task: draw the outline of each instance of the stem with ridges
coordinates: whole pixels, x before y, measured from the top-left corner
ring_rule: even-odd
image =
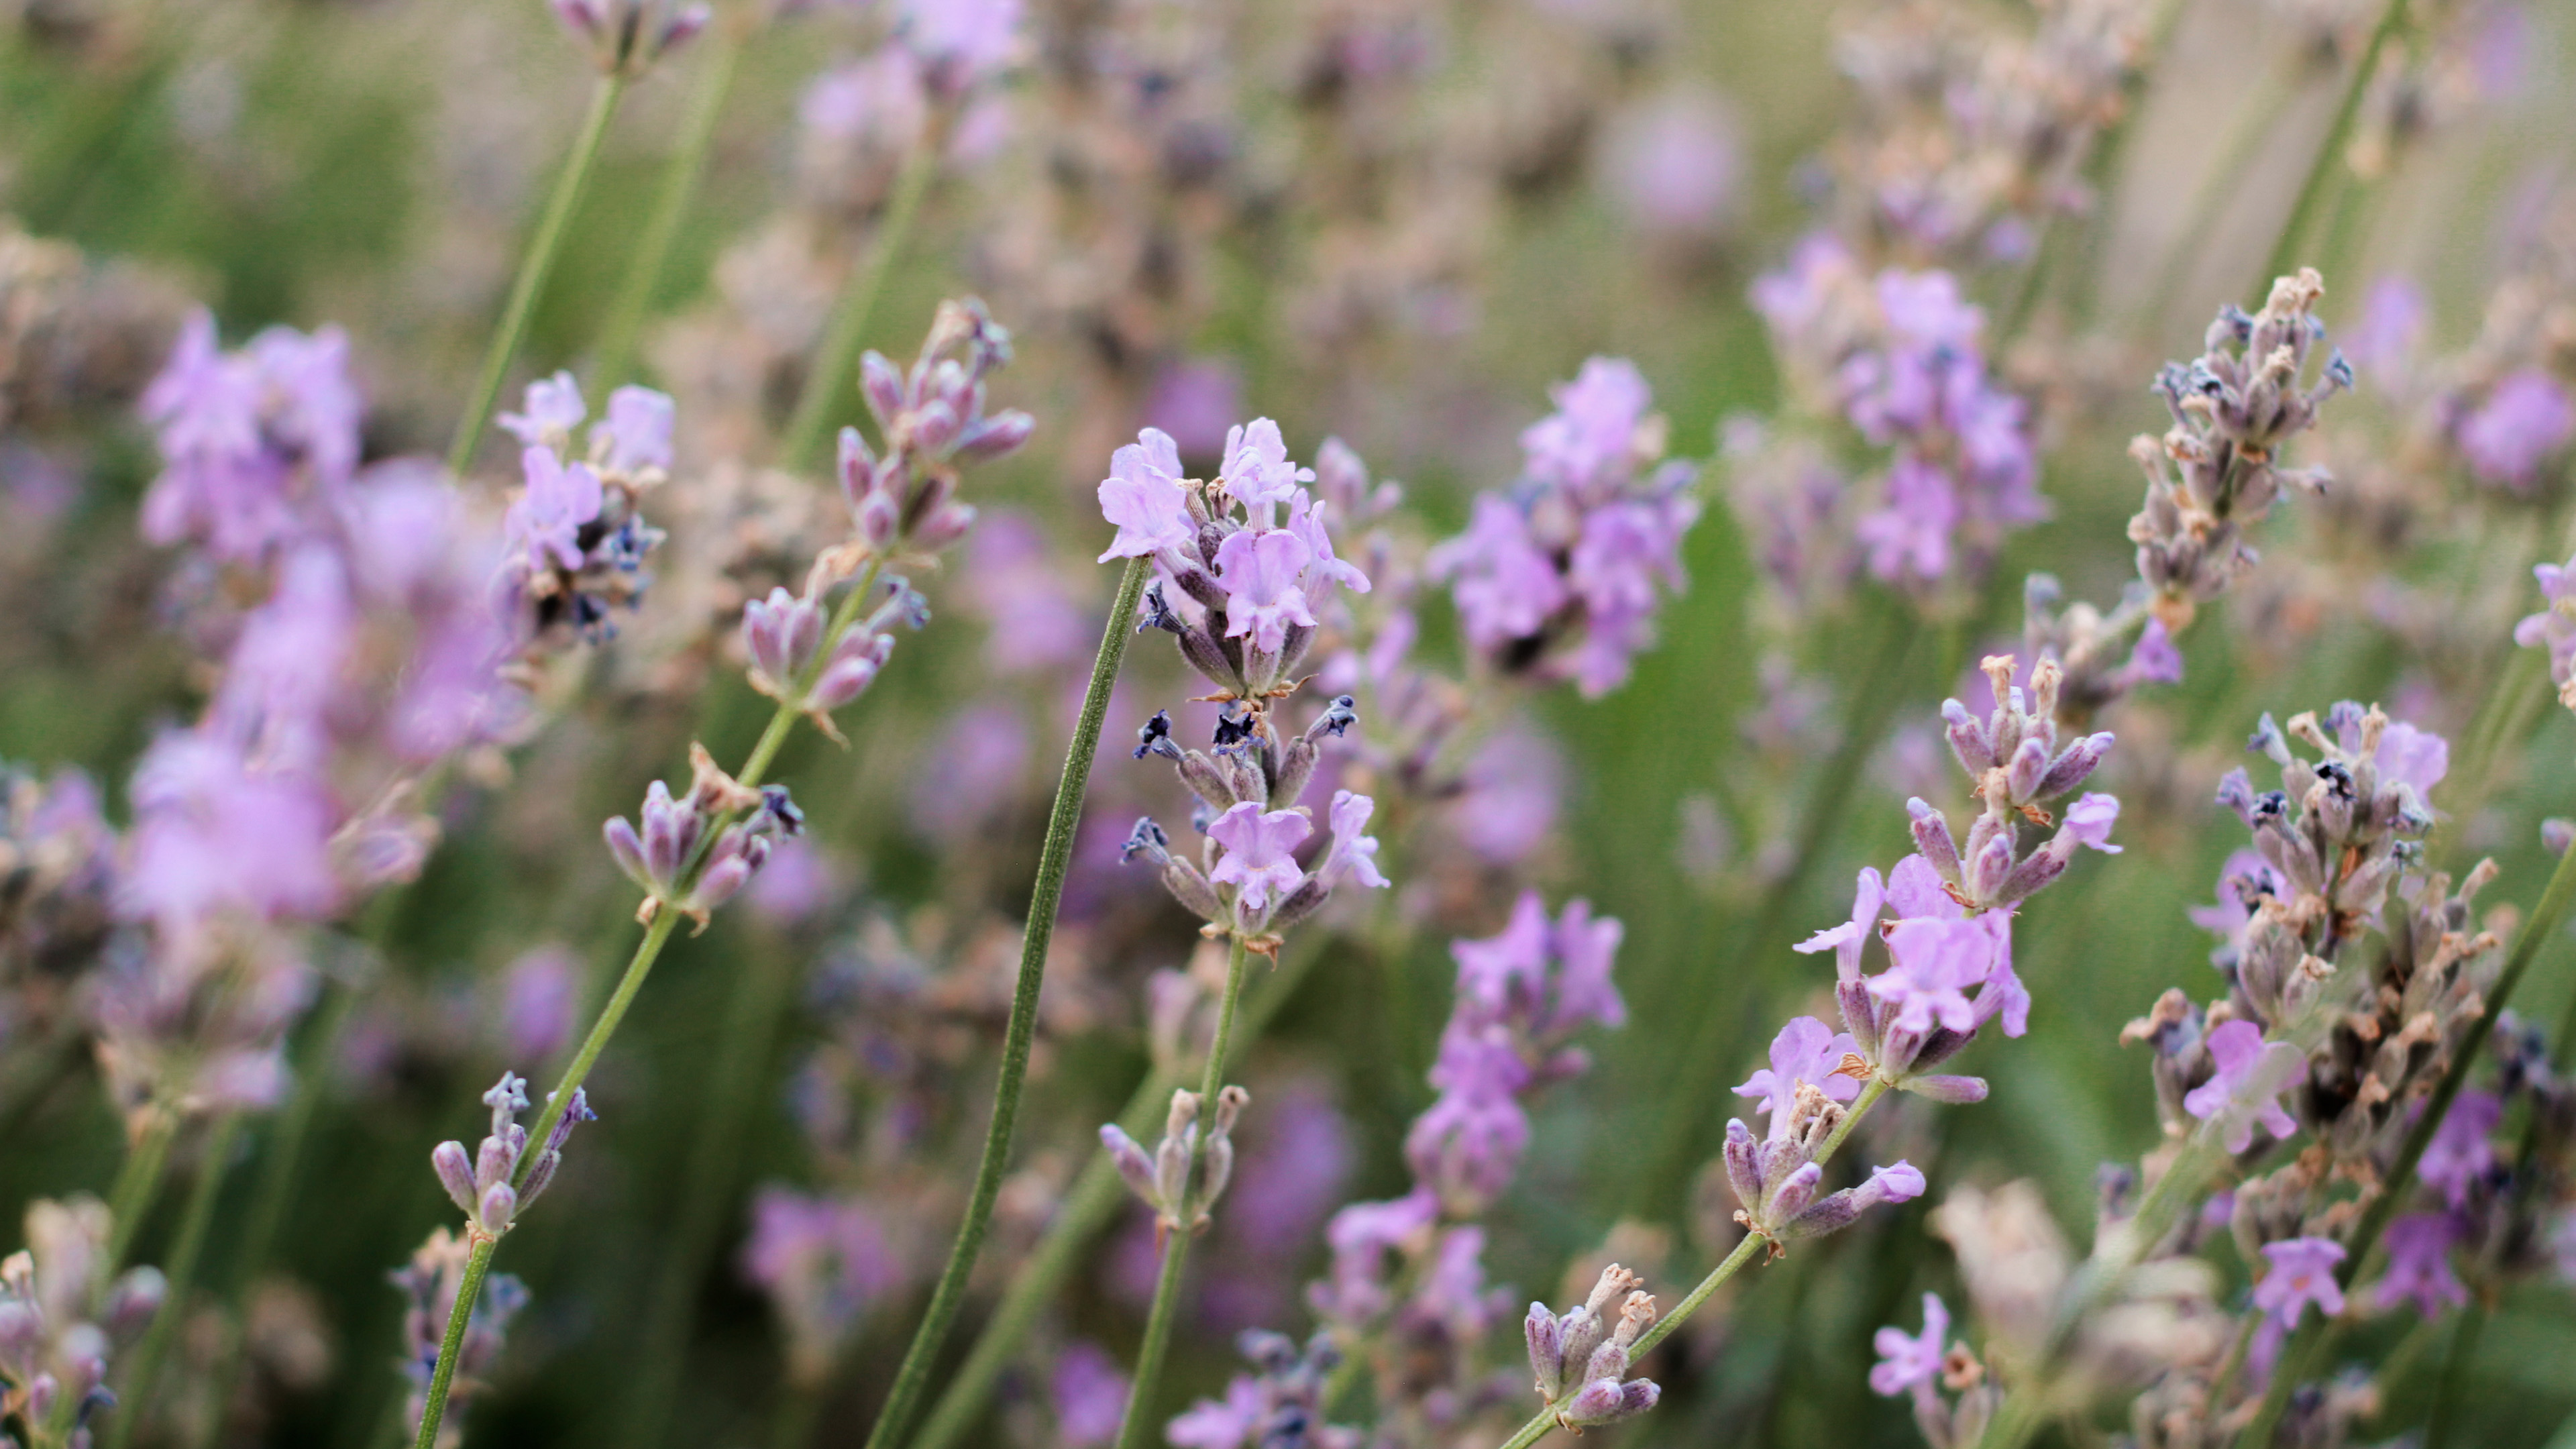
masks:
[[[1040,1311],[1073,1273],[1084,1247],[1113,1221],[1128,1194],[1109,1156],[1104,1150],[1093,1155],[977,1337],[967,1357],[934,1404],[911,1449],[950,1449],[992,1406],[994,1388],[1036,1322]],[[1256,1041],[1322,954],[1316,948],[1289,951],[1254,1001],[1243,1006],[1235,1033],[1244,1042]],[[1117,1117],[1133,1136],[1148,1136],[1167,1115],[1171,1093],[1186,1083],[1186,1072],[1177,1065],[1151,1071]]]
[[[448,1398],[471,1315],[498,1239],[473,1228],[469,1255],[449,1317],[415,1437],[415,1449],[435,1449]]]
[[[2348,1289],[2397,1210],[2427,1145],[2440,1126],[2511,996],[2544,945],[2554,940],[2576,896],[2576,849],[2561,857],[2530,920],[2524,925],[2511,955],[2484,1002],[2484,1009],[2469,1025],[2438,1084],[2406,1136],[2378,1195],[2372,1198],[2356,1224],[2336,1277]],[[2235,1441],[2242,1446],[2265,1445],[2296,1384],[2309,1380],[2328,1349],[2332,1325],[2320,1319],[2302,1327],[2282,1355],[2260,1410]]]
[[[630,381],[641,332],[680,231],[695,198],[752,23],[746,6],[720,17],[710,34],[675,146],[666,165],[654,207],[604,328],[593,378],[602,392]]]
[[[1033,1040],[1040,989],[1096,748],[1151,565],[1144,558],[1129,559],[1107,622],[1052,806],[1027,919],[1012,1007],[1008,1018],[994,1106],[973,1191],[946,1266],[867,1441],[867,1449],[886,1449],[905,1434],[936,1357],[960,1306],[1002,1184]]]
[[[885,217],[871,243],[867,254],[847,280],[821,339],[780,443],[778,462],[791,470],[813,465],[815,452],[828,434],[828,418],[850,381],[863,337],[888,276],[938,169],[947,131],[944,108],[933,108],[898,175]]]
[[[238,1110],[226,1112],[214,1125],[175,1240],[166,1262],[164,1298],[132,1360],[119,1407],[106,1440],[111,1449],[121,1449],[130,1439],[143,1408],[149,1403],[160,1369],[185,1312],[224,1176],[244,1119]]]
[[[1115,1449],[1147,1449],[1159,1380],[1179,1306],[1179,1287],[1194,1229],[1187,1223],[1170,1226],[1164,1235],[1163,1259]],[[1212,1115],[1221,1086],[1242,987],[1250,953],[1242,934],[1231,937],[1226,983],[1202,1077],[1200,1111]],[[1191,1138],[1190,1169],[1183,1182],[1195,1180],[1207,1133],[1204,1128]]]
[[[500,323],[490,343],[466,413],[460,419],[447,459],[449,473],[461,477],[467,473],[568,227],[627,82],[622,73],[610,72],[597,80],[589,110],[521,264]]]

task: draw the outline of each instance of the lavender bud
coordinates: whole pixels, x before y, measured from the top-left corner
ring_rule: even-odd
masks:
[[[1525,1319],[1525,1337],[1536,1390],[1544,1403],[1552,1404],[1562,1391],[1564,1370],[1561,1330],[1557,1319],[1544,1303],[1533,1301]]]
[[[470,1215],[475,1211],[478,1191],[473,1165],[462,1142],[451,1140],[440,1144],[433,1151],[431,1161],[438,1178],[460,1211]]]
[[[1919,852],[1944,880],[1957,884],[1961,877],[1960,862],[1950,826],[1942,812],[1917,797],[1908,799],[1906,806],[1911,818],[1911,831]]]
[[[1924,1096],[1935,1101],[1957,1105],[1971,1104],[1983,1101],[1988,1094],[1988,1084],[1979,1077],[1955,1075],[1927,1075],[1910,1077],[1898,1083],[1898,1089]]]
[[[2007,801],[2014,804],[2024,803],[2036,799],[2039,786],[2048,773],[2049,757],[2047,745],[2037,738],[2024,738],[2016,748],[2007,767],[2005,789]]]
[[[895,420],[905,409],[905,389],[901,373],[888,358],[870,349],[862,356],[860,385],[863,397],[879,426],[891,436]]]
[[[1130,1189],[1149,1204],[1155,1202],[1156,1184],[1153,1164],[1139,1144],[1116,1123],[1100,1127],[1100,1138],[1114,1165]]]
[[[955,449],[954,456],[964,462],[982,462],[1008,455],[1023,446],[1034,432],[1035,420],[1031,414],[1017,409],[1010,409],[979,420],[966,431]]]
[[[1792,1172],[1780,1184],[1767,1207],[1766,1217],[1773,1223],[1783,1223],[1798,1216],[1813,1202],[1823,1176],[1822,1164],[1809,1161]]]
[[[1973,777],[1980,777],[1998,763],[1983,723],[1974,718],[1959,700],[1950,699],[1945,700],[1940,712],[1945,724],[1945,735],[1959,763]]]
[[[497,1234],[508,1231],[518,1206],[517,1193],[507,1182],[493,1184],[485,1189],[480,1198],[475,1216],[478,1224],[488,1233]]]
[[[2061,754],[2038,785],[2032,798],[2042,800],[2054,798],[2073,790],[2094,772],[2115,742],[2110,732],[2100,732],[2078,741]]]

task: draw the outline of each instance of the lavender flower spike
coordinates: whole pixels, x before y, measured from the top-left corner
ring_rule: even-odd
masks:
[[[576,1124],[596,1119],[581,1088],[575,1089],[572,1101],[534,1157],[529,1157],[527,1132],[515,1118],[529,1106],[525,1079],[507,1071],[481,1099],[492,1110],[491,1129],[470,1158],[461,1142],[443,1142],[432,1152],[432,1166],[443,1187],[466,1217],[470,1236],[495,1239],[513,1227],[517,1213],[540,1197],[559,1167],[563,1148]]]
[[[1657,1385],[1648,1380],[1627,1380],[1630,1349],[1657,1317],[1656,1300],[1640,1290],[1641,1279],[1616,1263],[1606,1268],[1587,1299],[1560,1317],[1551,1315],[1544,1303],[1532,1302],[1524,1325],[1536,1392],[1562,1427],[1574,1430],[1633,1417],[1652,1408],[1661,1394]],[[1605,1319],[1614,1301],[1619,1306],[1615,1327]]]
[[[1174,1230],[1204,1231],[1210,1220],[1210,1211],[1229,1185],[1235,1156],[1229,1133],[1250,1100],[1246,1089],[1230,1084],[1221,1090],[1202,1137],[1200,1095],[1185,1089],[1174,1092],[1164,1135],[1150,1155],[1116,1123],[1102,1125],[1099,1136],[1123,1179],[1139,1199],[1156,1210],[1156,1239]]]
[[[2223,1023],[2210,1032],[2206,1044],[2218,1067],[2214,1077],[2185,1096],[2185,1108],[2196,1118],[2217,1120],[2222,1140],[2229,1153],[2243,1153],[2250,1144],[2254,1127],[2260,1125],[2278,1140],[2288,1140],[2298,1126],[2277,1100],[2279,1094],[2303,1081],[2307,1071],[2305,1054],[2289,1042],[2264,1042],[2261,1029],[2250,1021],[2236,1020]]]

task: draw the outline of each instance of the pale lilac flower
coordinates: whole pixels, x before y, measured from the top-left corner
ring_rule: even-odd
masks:
[[[135,812],[128,865],[119,886],[127,913],[156,921],[167,935],[187,937],[220,913],[236,910],[259,919],[327,917],[340,898],[340,885],[331,868],[330,843],[337,815],[326,792],[307,780],[252,771],[231,747],[202,733],[172,733],[156,742],[137,766],[129,789]]]
[[[1390,884],[1374,862],[1380,843],[1364,833],[1375,805],[1371,797],[1337,789],[1330,805],[1329,822],[1333,837],[1332,849],[1315,874],[1329,886],[1337,884],[1344,873],[1354,876],[1363,887],[1382,889]]]
[[[2535,481],[2541,464],[2576,436],[2576,410],[2563,387],[2546,372],[2528,368],[2507,377],[2497,384],[2484,403],[2458,425],[2457,441],[2472,470],[2482,480],[2526,492]]]
[[[2421,289],[2403,275],[2387,274],[2374,281],[2366,295],[2360,320],[2344,332],[2343,349],[2365,375],[2376,377],[2402,377],[2420,349],[2429,327],[2430,307]]]
[[[1050,1380],[1050,1397],[1054,1412],[1057,1444],[1064,1449],[1095,1449],[1114,1440],[1121,1423],[1129,1394],[1129,1382],[1106,1350],[1090,1340],[1074,1340],[1059,1353]]]
[[[2306,1055],[2289,1042],[2264,1042],[2262,1030],[2252,1022],[2233,1019],[2211,1030],[2207,1044],[2218,1068],[2212,1078],[2186,1095],[2183,1105],[2196,1118],[2215,1121],[2227,1151],[2241,1154],[2250,1145],[2254,1128],[2259,1125],[2278,1140],[2288,1140],[2298,1126],[2277,1100],[2280,1094],[2306,1078]]]
[[[1810,954],[1828,949],[1835,951],[1838,979],[1848,982],[1859,980],[1862,952],[1879,919],[1887,898],[1880,874],[1873,868],[1864,867],[1858,874],[1852,915],[1846,924],[1822,930],[1792,948],[1798,952]],[[1921,857],[1908,857],[1909,862]],[[1937,895],[1937,879],[1933,885]]]
[[[586,555],[578,540],[582,527],[599,519],[605,499],[600,479],[586,462],[564,464],[551,447],[529,446],[522,454],[525,494],[510,507],[505,526],[510,542],[525,546],[530,570],[541,572],[557,567],[574,570],[582,569]]]
[[[560,371],[549,378],[540,379],[527,385],[522,412],[502,412],[494,419],[495,425],[517,437],[524,446],[555,448],[567,440],[587,416],[587,408],[575,377],[568,371]]]
[[[2547,605],[2542,611],[2521,618],[2514,629],[2513,639],[2519,647],[2544,647],[2548,653],[2552,677],[2562,688],[2562,699],[2567,697],[2572,679],[2576,679],[2576,641],[2576,556],[2565,565],[2544,562],[2534,566],[2534,573]]]
[[[1881,1360],[1868,1373],[1871,1390],[1888,1398],[1910,1392],[1919,1398],[1928,1397],[1942,1375],[1950,1318],[1944,1302],[1937,1294],[1926,1293],[1923,1298],[1923,1329],[1910,1337],[1894,1326],[1879,1327],[1872,1343]]]
[[[1207,832],[1226,852],[1207,876],[1212,882],[1235,884],[1243,906],[1256,912],[1294,891],[1305,877],[1293,857],[1293,850],[1309,836],[1313,826],[1305,813],[1295,810],[1264,811],[1257,802],[1246,801],[1231,807],[1207,827]]]
[[[2387,1269],[2376,1292],[2375,1303],[2381,1312],[2391,1311],[2401,1302],[2412,1301],[2423,1318],[2436,1319],[2444,1307],[2466,1307],[2470,1297],[2448,1262],[2450,1250],[2461,1238],[2460,1225],[2446,1213],[2418,1213],[2399,1216],[2388,1224],[2385,1236],[2388,1256]]]
[[[1460,842],[1482,859],[1503,866],[1523,860],[1545,840],[1557,821],[1563,771],[1561,756],[1548,740],[1517,721],[1488,737],[1462,772],[1461,788],[1449,804],[1449,820]]]
[[[2497,1161],[2490,1135],[2502,1120],[2502,1101],[2493,1093],[2471,1090],[2460,1092],[2424,1149],[2416,1173],[2425,1184],[2441,1192],[2452,1209],[2465,1207],[2472,1189],[2493,1171]]]
[[[1739,1095],[1757,1097],[1755,1112],[1773,1112],[1773,1135],[1779,1135],[1799,1084],[1815,1087],[1833,1101],[1849,1102],[1857,1096],[1861,1082],[1840,1070],[1846,1056],[1857,1054],[1856,1042],[1847,1034],[1835,1033],[1822,1020],[1803,1015],[1791,1020],[1777,1035],[1769,1049],[1769,1067],[1755,1071],[1747,1081],[1733,1090]]]
[[[786,1333],[791,1372],[802,1379],[826,1372],[866,1310],[903,1282],[904,1269],[873,1214],[856,1198],[832,1199],[771,1184],[755,1194],[751,1209],[752,1227],[740,1259],[744,1276],[770,1299]]]
[[[1406,1139],[1406,1157],[1418,1180],[1431,1186],[1443,1203],[1466,1216],[1500,1195],[1514,1176],[1530,1137],[1530,1120],[1516,1098],[1532,1084],[1533,1074],[1508,1028],[1496,1023],[1476,1030],[1444,1032],[1440,1055],[1429,1076],[1441,1096],[1413,1122]]]
[[[1239,369],[1227,361],[1195,358],[1168,365],[1158,373],[1142,407],[1148,427],[1167,433],[1184,454],[1200,458],[1223,455],[1232,420],[1241,415],[1243,384]]]
[[[1246,530],[1229,535],[1220,546],[1214,561],[1218,583],[1228,592],[1226,637],[1249,637],[1257,649],[1274,654],[1284,650],[1287,631],[1293,625],[1313,628],[1318,624],[1308,608],[1307,596],[1300,585],[1314,556],[1312,548],[1294,532]]]
[[[347,371],[348,339],[338,328],[325,327],[308,336],[285,328],[268,328],[235,353],[222,353],[211,315],[200,310],[185,323],[166,367],[140,398],[140,412],[154,427],[164,467],[143,500],[139,519],[144,537],[157,545],[196,541],[219,560],[254,560],[300,527],[302,498],[335,496],[358,465],[363,400]]]
[[[1855,536],[1867,549],[1870,572],[1885,581],[1937,581],[1947,576],[1951,561],[1951,538],[1963,515],[1951,476],[1908,450],[1899,454],[1888,472],[1885,506],[1862,517],[1855,525]]]
[[[1865,982],[1871,998],[1896,1006],[1895,1029],[1928,1034],[1937,1025],[1962,1034],[1974,1030],[1978,1022],[1975,1006],[1964,993],[1986,982],[1994,957],[1994,938],[1981,922],[1906,918],[1884,929],[1884,935],[1892,962],[1891,968]]]
[[[1018,28],[1022,18],[1023,0],[904,0],[900,32],[906,46],[921,57],[936,89],[952,97],[959,96],[1010,67],[1019,49]]]
[[[1498,650],[1516,640],[1538,636],[1547,619],[1564,605],[1571,594],[1553,559],[1535,544],[1523,511],[1501,495],[1485,494],[1477,497],[1467,533],[1441,546],[1443,560],[1452,564],[1458,575],[1453,594],[1468,639],[1478,650]]]
[[[1260,417],[1249,424],[1230,427],[1225,442],[1221,476],[1226,491],[1258,521],[1266,520],[1265,506],[1288,501],[1302,483],[1314,482],[1314,473],[1290,461],[1279,427],[1274,420]]]
[[[1457,985],[1462,1013],[1471,1006],[1483,1017],[1509,1019],[1537,1037],[1561,1034],[1588,1020],[1613,1029],[1625,1023],[1625,1007],[1610,979],[1611,962],[1624,928],[1613,918],[1592,919],[1588,901],[1569,901],[1559,922],[1551,923],[1537,891],[1523,892],[1504,931],[1493,938],[1457,940],[1450,948],[1459,968]]]
[[[1635,463],[1637,436],[1652,403],[1652,392],[1640,371],[1627,359],[1597,356],[1587,359],[1575,379],[1549,388],[1557,410],[1524,430],[1520,440],[1525,456],[1525,471],[1532,478],[1582,493],[1618,480],[1614,476]]]
[[[1693,240],[1706,240],[1723,230],[1734,207],[1743,169],[1741,128],[1724,100],[1705,88],[1685,86],[1672,89],[1633,108],[1611,128],[1605,174],[1632,223],[1644,232]]]
[[[2184,659],[2162,620],[2151,618],[2144,626],[2123,671],[2125,688],[2148,682],[2171,684],[2182,682],[2184,675]]]
[[[581,977],[578,959],[561,945],[547,945],[528,951],[510,963],[503,973],[501,1019],[510,1059],[535,1063],[549,1060],[569,1036],[579,1004]]]
[[[671,396],[635,384],[614,389],[609,400],[605,421],[593,426],[589,444],[607,470],[634,477],[652,470],[667,470],[672,464],[672,437],[675,407]]]
[[[1196,526],[1189,513],[1181,483],[1183,475],[1174,439],[1160,430],[1148,428],[1140,432],[1138,443],[1120,447],[1112,456],[1111,476],[1100,483],[1098,494],[1104,518],[1118,528],[1117,537],[1097,561],[1120,557],[1152,557],[1166,550],[1185,547],[1196,540]]]
[[[2390,723],[2384,731],[2374,759],[2384,783],[2404,785],[2413,789],[2419,801],[2428,799],[2430,790],[2447,774],[2448,748],[2445,738],[2400,721]]]
[[[2065,810],[2062,827],[2070,832],[2078,844],[2108,854],[2121,854],[2123,847],[2109,843],[2109,836],[2119,814],[2120,804],[2116,797],[2102,793],[2086,793]]]
[[[2311,1303],[2329,1318],[2344,1312],[2345,1300],[2333,1269],[2347,1257],[2345,1248],[2329,1239],[2309,1236],[2266,1244],[2261,1250],[2269,1268],[2253,1287],[2253,1304],[2284,1329],[2293,1327]]]

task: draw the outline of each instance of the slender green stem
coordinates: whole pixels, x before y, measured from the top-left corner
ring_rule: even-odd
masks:
[[[2555,940],[2576,896],[2576,849],[2561,857],[2529,921],[2523,926],[2510,957],[2485,999],[2485,1009],[2469,1025],[2434,1090],[2401,1145],[2379,1192],[2369,1200],[2345,1245],[2347,1252],[2336,1276],[2348,1289],[2402,1204],[2423,1153],[2449,1111],[2502,1011],[2543,947]],[[2304,1325],[2283,1353],[2259,1411],[2235,1442],[2250,1447],[2270,1444],[2272,1431],[2297,1384],[2311,1380],[2328,1351],[2334,1327],[2320,1318]]]
[[[2408,0],[2387,0],[2340,99],[2333,122],[2310,165],[2253,290],[2258,299],[2267,296],[2273,279],[2293,272],[2315,212],[2337,170],[2385,46],[2404,23]]]
[[[1788,872],[1766,895],[1753,926],[1736,937],[1739,947],[1727,969],[1710,980],[1746,981],[1751,965],[1782,946],[1780,937],[1832,841],[1872,750],[1893,718],[1904,691],[1889,686],[1920,631],[1920,615],[1910,611],[1890,625],[1873,667],[1853,679],[1840,742],[1818,776]],[[1668,1073],[1666,1126],[1649,1171],[1640,1176],[1630,1215],[1661,1221],[1672,1215],[1708,1120],[1701,1106],[1715,1098],[1728,1070],[1727,1046],[1738,1024],[1737,1016],[1722,1009],[1728,992],[1703,990],[1692,993],[1698,1018],[1687,1054]]]
[[[317,1115],[339,1046],[360,994],[349,985],[334,985],[311,1030],[311,1042],[286,1110],[277,1118],[252,1206],[237,1247],[236,1270],[240,1286],[246,1289],[266,1267],[293,1194],[302,1150]]]
[[[936,111],[925,123],[895,183],[888,207],[863,260],[854,268],[841,291],[781,439],[778,460],[791,470],[812,466],[858,360],[860,345],[884,286],[938,170],[947,132],[944,113]]]
[[[1050,813],[1027,919],[1012,1008],[1007,1022],[994,1106],[972,1194],[945,1268],[867,1441],[867,1449],[888,1449],[906,1435],[935,1360],[960,1307],[1002,1185],[1033,1040],[1040,987],[1096,749],[1148,572],[1146,559],[1129,560],[1106,625]]]
[[[611,72],[596,81],[590,107],[525,254],[499,324],[491,340],[467,410],[459,421],[447,458],[449,472],[461,476],[470,468],[496,401],[577,206],[627,82],[622,74]]]
[[[467,1262],[448,1318],[440,1352],[425,1399],[422,1415],[415,1437],[415,1449],[435,1449],[470,1317],[498,1240],[475,1229]]]
[[[158,1192],[180,1120],[175,1112],[156,1105],[142,1135],[132,1143],[110,1195],[111,1222],[107,1262],[110,1274],[124,1267],[140,1226]]]
[[[745,1120],[751,1113],[780,1018],[797,975],[787,945],[773,943],[756,955],[744,984],[729,1001],[711,1084],[691,1146],[681,1207],[661,1257],[659,1278],[647,1318],[624,1439],[627,1449],[647,1449],[668,1439],[672,1406],[680,1385],[699,1288],[740,1172]]]
[[[1631,1362],[1638,1362],[1700,1310],[1722,1285],[1762,1255],[1771,1240],[1760,1232],[1747,1232],[1730,1254],[1705,1276],[1674,1308],[1638,1337],[1630,1353]],[[1817,1163],[1829,1162],[1857,1125],[1873,1109],[1890,1088],[1884,1080],[1872,1078],[1813,1159]],[[1541,1408],[1500,1449],[1528,1449],[1557,1424],[1553,1408]]]
[[[594,380],[602,392],[631,380],[640,335],[679,234],[694,202],[749,32],[744,17],[730,14],[720,17],[707,39],[678,137],[667,162],[651,214],[609,314],[595,363]]]
[[[162,1364],[183,1320],[226,1171],[243,1123],[241,1113],[232,1110],[218,1119],[205,1146],[204,1157],[185,1209],[178,1235],[164,1264],[166,1293],[131,1361],[120,1399],[120,1412],[114,1415],[107,1439],[110,1449],[124,1449],[151,1398]]]
[[[2487,1314],[2475,1305],[2458,1316],[2438,1387],[2437,1395],[2426,1429],[2423,1449],[2446,1449],[2468,1389],[2468,1382]]]
[[[1175,1225],[1164,1234],[1163,1258],[1115,1449],[1146,1449],[1151,1440],[1157,1389],[1179,1307],[1179,1290],[1193,1231],[1186,1225]],[[1201,1111],[1212,1112],[1222,1083],[1250,951],[1239,933],[1231,938],[1227,978],[1201,1082]],[[1190,1172],[1183,1181],[1195,1180],[1204,1133],[1192,1139]]]
[[[910,1449],[952,1449],[994,1403],[993,1391],[1045,1308],[1079,1265],[1084,1248],[1109,1226],[1129,1197],[1106,1151],[1091,1158],[1030,1256],[1022,1263],[964,1361],[937,1400]],[[1256,1041],[1322,954],[1319,949],[1291,949],[1253,1000],[1243,1006],[1235,1033],[1239,1041]],[[1167,1114],[1171,1093],[1186,1082],[1186,1073],[1176,1064],[1150,1072],[1118,1115],[1121,1122],[1134,1136],[1146,1137]]]
[[[797,1383],[789,1386],[783,1391],[771,1428],[774,1449],[806,1449],[812,1442],[827,1390],[825,1383]]]

